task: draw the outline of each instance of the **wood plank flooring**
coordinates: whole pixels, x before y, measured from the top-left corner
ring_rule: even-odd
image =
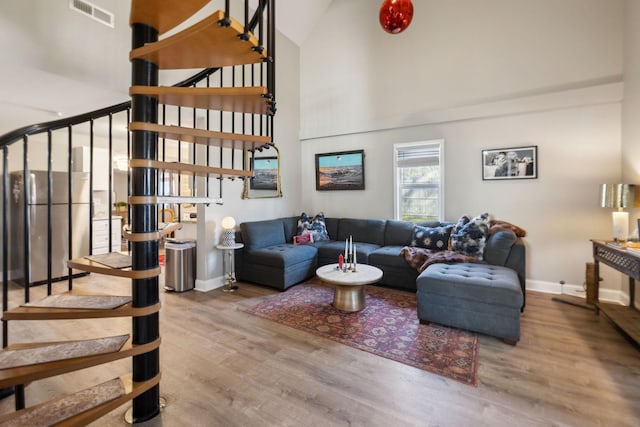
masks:
[[[147,426],[511,426],[640,426],[640,353],[603,315],[597,316],[591,311],[552,301],[551,295],[531,292],[527,296],[527,307],[522,317],[522,339],[515,348],[489,336],[481,336],[478,387],[468,386],[244,313],[242,309],[277,291],[240,282],[240,289],[234,295],[217,290],[209,292],[161,293],[161,395],[166,398],[167,406],[159,417],[140,425]],[[10,343],[32,341],[90,338],[130,332],[131,319],[108,319],[41,321],[11,321],[9,327]],[[32,405],[62,393],[72,392],[130,372],[130,359],[32,383],[26,387],[27,404]],[[129,294],[130,280],[93,275],[73,281],[75,288],[124,295]],[[113,411],[92,426],[123,426],[126,406]],[[13,397],[0,401],[0,413],[13,411]],[[10,292],[12,304],[16,305],[23,291],[17,287]],[[33,288],[34,298],[45,289]],[[65,289],[65,282],[55,288]]]

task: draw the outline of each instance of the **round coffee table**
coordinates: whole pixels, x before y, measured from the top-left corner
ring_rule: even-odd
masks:
[[[321,267],[316,270],[316,275],[323,281],[335,285],[333,305],[336,309],[347,312],[354,312],[359,311],[365,308],[365,300],[364,285],[371,284],[378,282],[382,277],[383,272],[379,268],[364,264],[358,264],[355,272],[338,270],[338,264],[330,264]]]

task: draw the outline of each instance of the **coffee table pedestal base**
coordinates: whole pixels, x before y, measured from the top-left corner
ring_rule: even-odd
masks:
[[[364,286],[360,285],[336,285],[334,295],[333,306],[338,310],[348,312],[355,312],[360,311],[365,308],[365,299]]]

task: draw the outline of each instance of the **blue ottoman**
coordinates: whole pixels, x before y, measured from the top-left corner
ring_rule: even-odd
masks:
[[[523,295],[516,271],[506,267],[477,263],[461,263],[459,264],[433,264],[423,271],[417,279],[417,314],[422,324],[432,322],[448,326],[474,331],[501,338],[508,344],[515,345],[520,338],[520,315],[523,302]]]

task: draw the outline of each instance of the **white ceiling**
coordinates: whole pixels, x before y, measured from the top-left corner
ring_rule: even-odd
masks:
[[[130,66],[127,56],[130,45],[130,30],[127,26],[130,0],[87,0],[96,5],[115,13],[116,28],[112,29],[70,10],[66,0],[1,0],[0,5],[0,49],[3,53],[0,63],[0,135],[23,126],[57,119],[109,106],[128,100],[128,87],[130,80]],[[276,24],[279,31],[296,44],[300,46],[333,0],[278,0],[276,10]],[[175,81],[164,83],[169,84],[182,80],[177,76]]]
[[[320,19],[333,0],[277,0],[276,17],[276,24],[278,29],[300,47],[307,36]]]

